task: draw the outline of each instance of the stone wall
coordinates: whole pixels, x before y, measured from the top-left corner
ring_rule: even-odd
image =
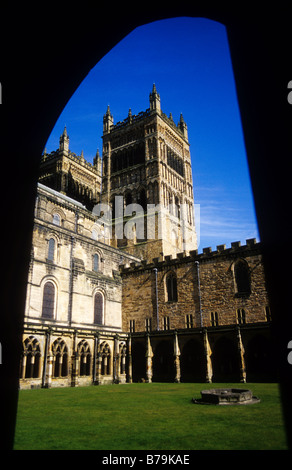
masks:
[[[241,323],[266,322],[269,303],[266,288],[260,243],[256,243],[255,240],[248,240],[246,245],[242,246],[238,243],[228,249],[220,245],[216,251],[206,249],[200,254],[193,250],[190,255],[180,254],[174,259],[170,256],[148,262],[133,264],[129,267],[123,267],[121,272],[123,283],[122,303],[123,317],[123,331],[129,331],[131,321],[135,320],[135,331],[145,331],[146,318],[152,318],[152,328],[157,330],[156,290],[155,269],[157,269],[157,282],[159,329],[177,329],[226,325]],[[239,260],[246,262],[250,284],[250,292],[238,292],[234,270],[235,264]],[[176,278],[177,286],[177,300],[167,300],[167,278],[171,274]],[[200,286],[198,282],[198,271],[199,271]],[[169,317],[168,324],[164,317]]]
[[[121,330],[122,320],[121,303],[122,283],[119,271],[119,266],[122,255],[120,251],[92,237],[92,227],[94,227],[94,220],[90,212],[82,211],[82,207],[60,195],[52,200],[51,191],[42,187],[39,191],[36,209],[36,215],[33,235],[32,252],[29,273],[25,317],[31,321],[43,322],[42,309],[44,285],[49,281],[55,285],[54,314],[51,320],[68,325],[94,325],[94,297],[97,292],[101,293],[104,299],[103,326],[107,328],[114,328]],[[137,259],[123,253],[123,260],[130,262]],[[58,225],[54,221],[54,214],[61,215]],[[49,255],[50,245],[50,240],[53,240],[53,251]],[[95,266],[94,257],[97,257],[97,265]],[[78,222],[82,218],[82,226]]]

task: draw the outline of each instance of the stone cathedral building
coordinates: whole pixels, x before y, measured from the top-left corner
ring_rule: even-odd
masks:
[[[194,213],[193,187],[187,126],[181,114],[178,124],[161,111],[160,97],[154,85],[149,97],[149,109],[133,116],[131,110],[123,121],[115,124],[109,108],[103,118],[103,147],[102,160],[97,152],[92,164],[70,151],[67,129],[61,134],[59,149],[42,155],[35,210],[35,217],[27,292],[20,377],[20,388],[72,386],[140,381],[195,381],[202,382],[275,380],[270,324],[271,316],[262,260],[261,245],[254,239],[246,240],[245,246],[236,241],[229,247],[220,244],[214,252],[210,247],[198,253]]]

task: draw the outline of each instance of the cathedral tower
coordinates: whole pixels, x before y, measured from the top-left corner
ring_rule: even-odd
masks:
[[[194,220],[192,172],[187,127],[182,115],[177,126],[174,122],[172,116],[168,117],[161,110],[160,96],[154,84],[149,97],[150,107],[145,111],[133,116],[130,108],[127,118],[115,124],[109,106],[104,117],[103,126],[103,159],[102,202],[111,206],[113,214],[113,224],[112,241],[114,245],[144,259],[176,254],[180,252],[196,249],[197,243]]]
[[[93,160],[93,164],[85,160],[83,153],[79,156],[69,150],[69,137],[65,126],[64,130],[59,140],[59,149],[48,154],[45,151],[41,158],[39,180],[43,184],[76,200],[84,204],[90,211],[100,199],[101,185],[101,159],[98,152]]]

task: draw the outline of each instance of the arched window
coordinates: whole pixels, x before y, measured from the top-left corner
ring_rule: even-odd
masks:
[[[48,247],[48,260],[53,261],[54,261],[55,249],[55,240],[54,238],[50,238],[49,240]]]
[[[53,282],[49,281],[47,281],[44,286],[43,293],[42,315],[43,318],[48,319],[53,319],[54,317],[55,303],[55,286]]]
[[[173,214],[173,197],[171,193],[169,191],[168,196],[168,205],[170,214]]]
[[[125,374],[126,372],[126,359],[127,349],[126,344],[121,343],[119,347],[119,356],[120,360],[119,367],[120,374]]]
[[[142,207],[145,212],[147,208],[147,199],[145,189],[142,189],[139,194],[137,203],[142,206]]]
[[[236,293],[239,295],[248,295],[251,293],[250,276],[248,264],[245,260],[237,260],[234,266],[235,285],[236,287]]]
[[[68,350],[66,344],[62,338],[58,338],[53,344],[52,347],[52,351],[54,359],[53,366],[53,377],[57,378],[60,377],[64,377],[68,375]]]
[[[61,224],[61,219],[59,214],[55,213],[53,215],[53,224],[58,225],[56,226],[60,226]]]
[[[100,262],[99,256],[98,254],[94,254],[93,259],[93,271],[98,272],[99,270],[99,260]]]
[[[98,239],[98,235],[97,230],[93,229],[91,234],[91,238],[94,240],[97,240]]]
[[[111,201],[110,201],[112,213],[112,218],[115,219],[116,217],[116,201],[115,197],[116,196],[112,197]]]
[[[169,273],[166,278],[166,287],[167,301],[170,302],[170,301],[175,302],[178,300],[177,295],[177,279],[175,274],[173,273]]]
[[[91,356],[90,349],[88,343],[84,340],[82,340],[78,345],[77,349],[79,356],[79,376],[86,376],[90,375],[91,361]]]
[[[175,216],[178,218],[180,218],[180,205],[179,198],[177,197],[175,197]]]
[[[22,378],[38,378],[40,374],[40,360],[41,354],[40,349],[40,345],[37,339],[31,336],[25,339],[23,345],[22,373]]]
[[[101,345],[100,354],[101,352],[101,375],[110,375],[111,355],[111,353],[109,345],[105,342],[104,341]]]
[[[97,324],[102,325],[103,323],[103,316],[104,306],[103,295],[99,292],[95,294],[94,299],[94,324]]]

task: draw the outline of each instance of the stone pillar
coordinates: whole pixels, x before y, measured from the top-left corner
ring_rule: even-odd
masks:
[[[47,365],[46,370],[45,385],[48,389],[49,388],[51,387],[52,377],[53,365],[54,357],[53,355],[49,353],[47,357]]]
[[[76,351],[74,355],[73,353],[71,360],[72,360],[72,367],[71,382],[71,386],[74,387],[78,385],[78,379],[79,363],[80,357]]]
[[[59,377],[60,379],[61,375],[63,362],[63,355],[60,354],[59,358],[58,369],[57,377]],[[55,359],[56,361],[56,358]],[[56,374],[55,375],[56,377]]]
[[[95,363],[95,378],[94,376],[95,382],[93,382],[97,385],[100,385],[101,383],[101,370],[102,358],[100,350],[100,340],[97,336],[96,341],[96,343],[95,358],[94,357]]]
[[[126,366],[126,357],[127,356],[124,355],[120,356],[120,362],[121,374],[125,374]]]
[[[42,387],[48,387],[48,376],[49,358],[50,338],[50,330],[49,328],[46,332],[46,336],[45,347],[43,363],[42,382]]]
[[[180,351],[179,347],[178,340],[177,332],[175,330],[174,339],[174,359],[175,373],[175,377],[174,381],[179,384],[181,376],[180,361]]]
[[[246,370],[244,354],[245,354],[244,346],[243,345],[241,335],[240,328],[238,325],[237,330],[237,344],[239,355],[240,378],[240,380],[241,383],[246,383]]]
[[[25,353],[23,356],[22,365],[21,378],[23,379],[25,378],[26,366],[27,356]]]
[[[114,355],[113,374],[113,383],[119,383],[119,339],[117,335],[114,340]]]
[[[96,384],[99,385],[101,384],[101,373],[102,357],[101,353],[98,349],[97,356],[96,374]]]
[[[79,362],[80,358],[77,351],[76,350],[77,336],[77,332],[75,329],[73,337],[73,346],[72,344],[73,353],[71,359],[72,368],[71,373],[71,386],[73,387],[78,385],[78,380]]]
[[[146,382],[148,383],[152,383],[153,370],[152,369],[152,361],[153,353],[150,340],[150,337],[147,333],[146,340]]]
[[[127,381],[128,383],[132,383],[132,362],[131,341],[131,336],[129,336],[128,341],[128,374]]]
[[[98,336],[95,336],[94,341],[94,346],[93,363],[93,372],[92,383],[95,384],[96,382],[97,364],[97,358],[98,340]]]
[[[206,383],[211,383],[212,381],[213,372],[212,365],[211,357],[212,353],[208,339],[207,330],[205,329],[204,328],[203,333],[204,348],[206,360]]]

